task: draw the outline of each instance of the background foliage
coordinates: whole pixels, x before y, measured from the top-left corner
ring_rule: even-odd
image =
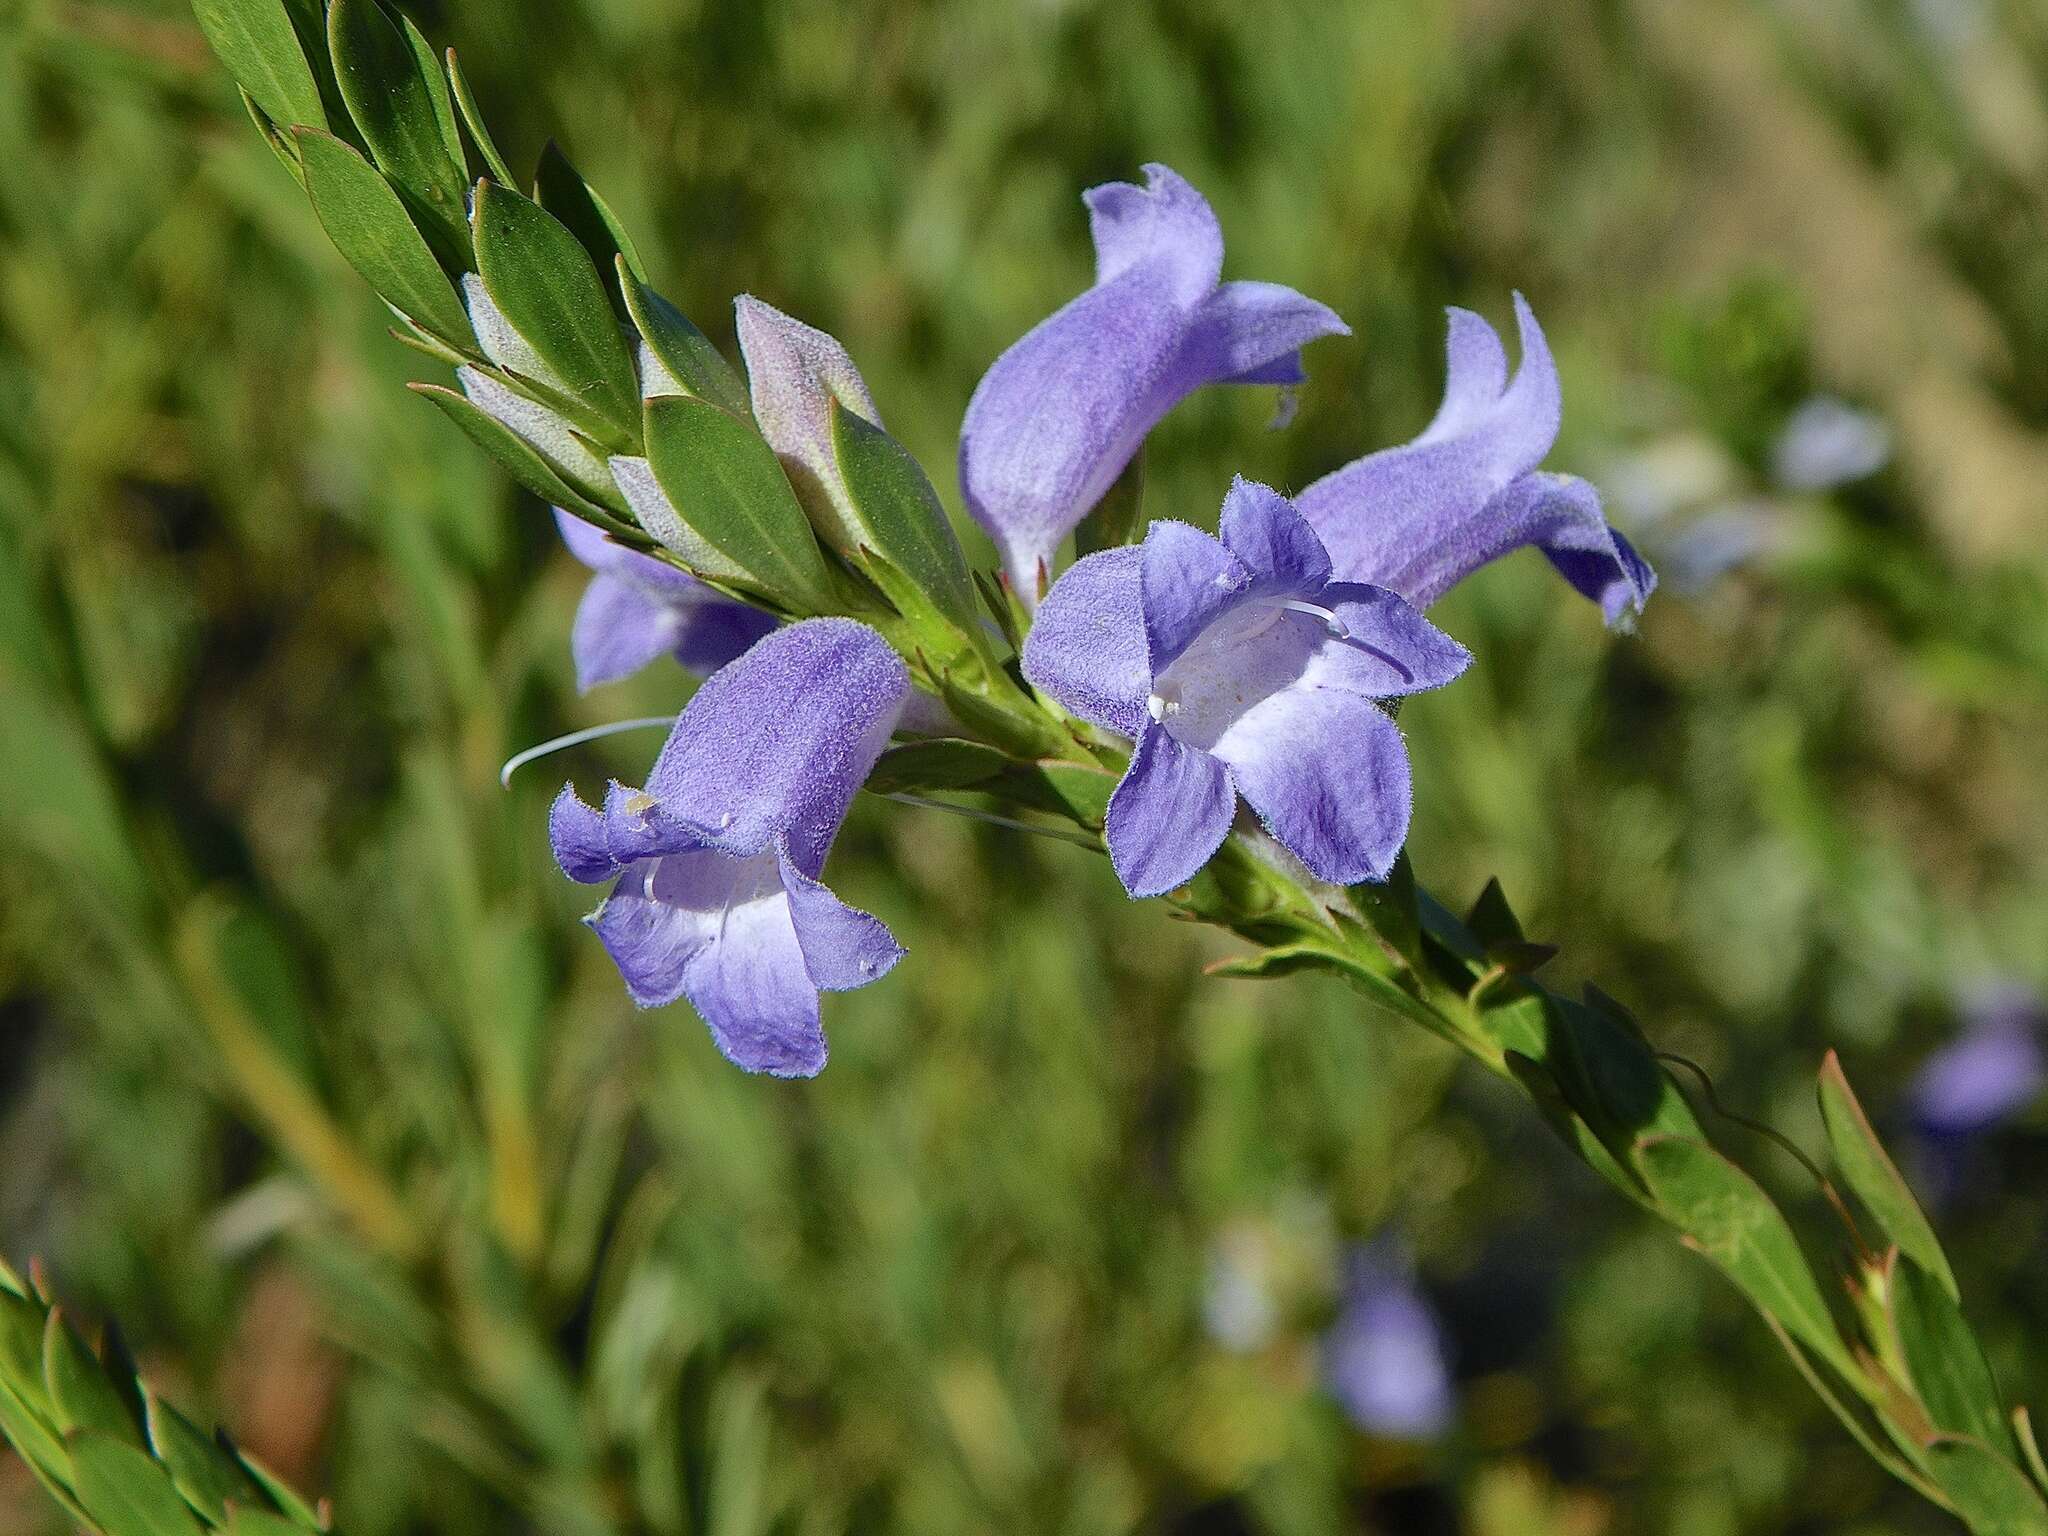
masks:
[[[1128,903],[1079,850],[871,804],[850,824],[836,869],[850,900],[886,914],[918,962],[833,1012],[834,1065],[810,1086],[740,1078],[684,1009],[635,1017],[545,853],[546,772],[497,790],[497,761],[553,730],[678,704],[675,672],[576,698],[564,640],[580,579],[544,520],[399,381],[419,372],[247,124],[182,5],[3,0],[0,36],[0,1251],[43,1255],[74,1316],[119,1313],[155,1384],[342,1508],[347,1530],[771,1530],[1740,1531],[1942,1529],[1842,1438],[1732,1292],[1575,1169],[1517,1103],[1330,983],[1201,981],[1228,943]],[[1079,188],[1166,159],[1216,201],[1236,272],[1282,279],[1337,306],[1359,338],[1318,348],[1296,424],[1264,435],[1270,399],[1214,391],[1170,419],[1147,454],[1151,510],[1209,516],[1232,470],[1293,486],[1424,421],[1440,382],[1441,304],[1533,297],[1567,375],[1565,466],[1592,474],[1669,579],[1697,556],[1706,509],[1742,503],[1756,554],[1719,580],[1668,581],[1635,640],[1617,643],[1532,560],[1489,570],[1436,615],[1479,655],[1470,678],[1403,711],[1418,765],[1417,869],[1446,893],[1501,876],[1529,927],[1715,1075],[1724,1101],[1818,1144],[1812,1065],[1831,1043],[1882,1117],[1976,978],[2048,970],[2048,626],[2039,547],[2048,459],[2048,27],[2023,3],[1403,3],[1283,6],[500,2],[411,9],[462,61],[515,165],[556,136],[634,229],[659,285],[725,341],[729,295],[751,290],[845,339],[899,438],[937,469],[987,360],[1087,278]],[[1328,1398],[1317,1359],[1346,1241],[1403,1231],[1456,1352],[1458,1427],[1422,1448],[1359,1437]],[[1921,1171],[2007,1395],[2041,1397],[2043,1158],[2037,1117]],[[1772,443],[1813,390],[1846,394],[1889,422],[1896,454],[1878,476],[1822,496],[1772,486]],[[1218,1251],[1270,1252],[1281,1326],[1257,1352],[1233,1354],[1203,1331],[1201,1302]],[[11,1461],[0,1465],[0,1529],[62,1528]],[[632,742],[574,761],[579,778],[643,762]]]

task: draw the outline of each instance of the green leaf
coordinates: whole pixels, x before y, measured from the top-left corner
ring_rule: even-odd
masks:
[[[51,1309],[44,1332],[44,1381],[57,1427],[62,1430],[90,1429],[119,1438],[139,1448],[143,1443],[142,1432],[123,1397],[98,1360],[71,1329],[59,1309]]]
[[[66,1437],[73,1471],[73,1488],[80,1504],[107,1536],[204,1536],[204,1527],[174,1487],[164,1469],[139,1450],[111,1436],[92,1429],[78,1429]]]
[[[442,386],[414,382],[407,387],[431,401],[522,486],[547,503],[576,513],[636,547],[644,547],[647,538],[615,512],[594,503],[566,481],[538,451],[459,392]]]
[[[1096,506],[1086,515],[1076,529],[1076,557],[1137,542],[1143,535],[1143,452],[1141,448]]]
[[[1012,761],[993,747],[965,740],[943,738],[912,742],[888,749],[881,756],[864,787],[875,794],[921,791],[962,790],[987,783],[1008,769]]]
[[[828,404],[835,458],[872,549],[907,579],[941,618],[961,635],[973,636],[977,629],[974,592],[963,552],[936,492],[918,462],[889,434],[843,406],[835,396]]]
[[[379,0],[332,0],[326,17],[329,43],[341,94],[378,167],[390,177],[434,237],[443,256],[460,269],[467,269],[470,248],[465,205],[468,182],[465,160],[446,83],[434,54],[413,26],[394,20]]]
[[[325,1530],[327,1525],[317,1510],[255,1456],[239,1447],[231,1447],[241,1465],[266,1493],[277,1510],[287,1519],[303,1530]]]
[[[2014,1435],[2022,1453],[2022,1457],[2038,1488],[2048,1493],[2048,1464],[2044,1462],[2032,1425],[2030,1413],[2025,1405],[2014,1407],[2011,1420]]]
[[[451,47],[445,54],[446,69],[455,105],[491,176],[504,185],[513,186],[517,181],[488,131],[467,80],[459,65],[455,50]]]
[[[384,176],[341,140],[319,130],[297,129],[294,136],[303,163],[308,194],[323,228],[342,256],[380,296],[424,328],[463,349],[475,350],[465,307],[405,207]]]
[[[1759,1185],[1739,1168],[1704,1143],[1685,1136],[1655,1136],[1638,1147],[1637,1160],[1656,1199],[1686,1236],[1685,1240],[1715,1264],[1758,1307],[1850,1381],[1858,1375],[1790,1225]]]
[[[1913,1388],[1936,1429],[1981,1440],[2004,1455],[2017,1452],[1992,1371],[1966,1320],[1939,1281],[1908,1259],[1892,1265],[1886,1306]]]
[[[303,188],[305,179],[296,144],[290,140],[262,110],[246,90],[238,86],[237,93],[253,125],[295,181]]]
[[[2044,1536],[2048,1531],[2048,1506],[2020,1470],[1981,1442],[1967,1437],[1938,1437],[1928,1448],[1929,1472],[1974,1536]]]
[[[578,238],[553,215],[512,190],[485,181],[478,186],[474,213],[478,270],[488,295],[553,376],[542,381],[566,392],[629,435],[640,430],[640,396],[635,370],[604,287]]]
[[[614,264],[631,320],[654,355],[688,394],[722,407],[743,420],[751,416],[751,404],[746,385],[707,337],[678,309],[625,268],[623,256]]]
[[[1543,1033],[1541,1042],[1528,1041],[1529,1051],[1547,1065],[1571,1106],[1624,1166],[1632,1165],[1635,1148],[1642,1138],[1663,1135],[1701,1139],[1701,1129],[1685,1098],[1637,1030],[1606,1013],[1546,992],[1541,994]]]
[[[623,262],[626,280],[646,282],[646,271],[628,232],[596,190],[590,187],[552,138],[543,147],[535,178],[535,199],[541,207],[555,216],[579,239],[601,277],[617,282],[616,264]],[[621,316],[625,314],[622,282],[611,294]]]
[[[808,520],[774,452],[751,424],[712,404],[687,397],[669,396],[650,399],[645,404],[645,431],[649,461],[657,482],[687,527],[777,601],[800,613],[823,613],[835,609],[829,575]]]
[[[272,123],[288,128],[299,124],[322,129],[327,123],[318,84],[282,0],[192,0],[193,14],[210,47],[239,85]]]
[[[301,1524],[259,1507],[237,1504],[231,1509],[226,1528],[234,1536],[303,1536],[306,1531],[317,1527]]]
[[[1525,934],[1497,878],[1490,878],[1465,919],[1465,926],[1489,952],[1499,945],[1524,943]]]
[[[1384,882],[1362,882],[1348,889],[1353,903],[1385,944],[1417,971],[1422,969],[1421,920],[1412,866],[1404,848]]]
[[[42,1309],[18,1293],[0,1290],[0,1381],[32,1382],[41,1394],[45,1320]]]
[[[225,1520],[228,1501],[262,1500],[261,1489],[229,1455],[176,1409],[151,1393],[146,1399],[147,1425],[151,1447],[185,1500],[208,1521],[217,1525]]]
[[[1847,1081],[1835,1052],[1830,1050],[1825,1058],[1818,1080],[1819,1103],[1835,1162],[1850,1188],[1900,1251],[1938,1281],[1951,1300],[1960,1301],[1959,1289],[1939,1241],[1913,1194],[1886,1152]]]

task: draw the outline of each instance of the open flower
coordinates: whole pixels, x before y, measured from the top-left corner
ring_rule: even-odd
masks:
[[[707,674],[739,656],[775,626],[775,620],[763,612],[723,596],[680,570],[614,542],[593,526],[557,508],[555,515],[561,536],[575,558],[594,572],[579,605],[570,638],[579,687],[582,692],[630,675],[666,653],[690,670]]]
[[[1378,700],[1442,686],[1464,670],[1470,655],[1394,593],[1380,587],[1333,581],[1329,555],[1292,504],[1266,487],[1238,480],[1224,501],[1220,541],[1182,523],[1154,521],[1143,544],[1092,554],[1067,571],[1045,599],[1023,653],[1025,675],[1076,715],[1136,740],[1131,762],[1108,807],[1106,834],[1115,869],[1133,897],[1159,895],[1191,879],[1229,832],[1240,793],[1276,839],[1320,879],[1342,884],[1385,877],[1405,839],[1410,810],[1410,777],[1404,741]]]
[[[1257,282],[1220,283],[1223,255],[1221,230],[1209,205],[1193,187],[1164,165],[1146,165],[1147,186],[1111,183],[1084,193],[1097,255],[1096,283],[1004,351],[980,382],[967,409],[960,445],[960,480],[967,507],[1001,551],[1012,585],[1028,604],[1061,541],[1106,493],[1155,425],[1185,396],[1209,383],[1298,383],[1303,377],[1299,348],[1320,336],[1349,332],[1332,311],[1283,286]]]
[[[601,810],[588,806],[566,785],[551,810],[549,834],[563,872],[583,884],[617,880],[607,900],[586,920],[605,944],[636,1003],[649,1008],[687,997],[703,1017],[722,1052],[744,1069],[784,1076],[814,1076],[827,1059],[818,992],[860,987],[884,975],[903,953],[881,921],[840,902],[817,878],[852,798],[884,748],[910,689],[906,667],[878,634],[853,620],[823,617],[780,628],[708,679],[681,714],[643,792],[613,783]]]
[[[1370,454],[1318,480],[1300,493],[1296,504],[1326,544],[1340,579],[1385,585],[1423,609],[1484,564],[1526,545],[1539,547],[1577,591],[1599,604],[1609,625],[1623,624],[1638,613],[1657,583],[1654,573],[1623,536],[1607,525],[1596,489],[1581,479],[1537,470],[1555,441],[1561,418],[1560,384],[1545,339],[1526,301],[1514,296],[1523,359],[1511,382],[1501,339],[1483,318],[1464,309],[1449,309],[1448,378],[1440,410],[1422,434],[1406,445]]]

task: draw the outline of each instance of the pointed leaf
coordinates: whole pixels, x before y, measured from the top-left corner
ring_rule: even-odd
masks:
[[[646,441],[652,473],[684,523],[717,552],[733,562],[769,596],[797,611],[813,614],[834,611],[829,575],[809,522],[775,454],[751,424],[707,402],[679,396],[650,398],[645,405]]]
[[[238,84],[274,124],[287,128],[301,124],[322,129],[327,123],[318,85],[282,0],[192,0],[195,18],[210,47]]]
[[[552,138],[543,147],[535,178],[535,197],[540,206],[560,220],[580,240],[601,278],[616,280],[615,263],[622,259],[631,279],[645,283],[646,271],[628,232],[599,194],[587,183]],[[623,295],[615,290],[613,296],[623,316]]]
[[[23,1296],[10,1292],[0,1292],[0,1380],[31,1384],[39,1397],[42,1389],[42,1363],[46,1322],[42,1310]]]
[[[62,1496],[69,1483],[70,1465],[59,1430],[12,1384],[0,1380],[0,1435]]]
[[[164,1469],[139,1450],[111,1436],[92,1429],[77,1429],[66,1438],[73,1471],[73,1487],[80,1504],[107,1536],[204,1536],[204,1527],[173,1486]]]
[[[303,1536],[306,1531],[317,1527],[297,1523],[283,1516],[255,1506],[236,1504],[231,1509],[226,1528],[234,1536]]]
[[[1489,950],[1498,944],[1519,942],[1525,939],[1524,932],[1497,878],[1489,880],[1465,919],[1466,928]]]
[[[325,1530],[327,1524],[318,1511],[253,1454],[230,1443],[223,1437],[224,1447],[232,1450],[243,1468],[260,1485],[278,1512],[303,1530]]]
[[[637,547],[644,544],[646,537],[615,512],[594,504],[566,481],[537,450],[457,391],[442,386],[416,383],[407,386],[435,404],[523,487],[547,503],[576,513]]]
[[[1908,1260],[1893,1264],[1886,1306],[1916,1394],[1936,1429],[1979,1440],[2006,1456],[2016,1451],[1992,1371],[1969,1325],[1940,1282]]]
[[[634,367],[603,284],[578,238],[555,216],[511,190],[486,181],[478,186],[475,207],[476,256],[484,288],[515,331],[530,345],[553,376],[544,381],[580,399],[597,414],[630,434],[640,428],[640,396]]]
[[[672,304],[623,267],[623,256],[615,266],[631,319],[654,356],[687,393],[723,408],[743,420],[751,419],[751,404],[746,386],[710,340]]]
[[[1892,1243],[1938,1282],[1952,1301],[1960,1301],[1959,1288],[1940,1244],[1921,1207],[1883,1147],[1848,1082],[1834,1050],[1824,1060],[1818,1083],[1819,1102],[1834,1160],[1844,1179]]]
[[[1938,1437],[1928,1448],[1928,1470],[1974,1536],[2048,1536],[2048,1505],[2017,1467],[1979,1441],[1964,1437]]]
[[[463,349],[475,349],[466,311],[449,280],[394,190],[380,173],[345,143],[321,130],[294,130],[310,199],[323,228],[344,259],[388,302],[422,327]]]
[[[425,220],[444,256],[467,269],[469,242],[465,204],[468,180],[452,102],[435,56],[415,29],[394,19],[379,0],[332,0],[327,15],[329,43],[341,94],[376,163],[405,195],[405,201]]]
[[[151,1447],[185,1500],[210,1523],[219,1524],[225,1520],[228,1501],[262,1500],[261,1490],[236,1461],[175,1408],[151,1394],[147,1400],[147,1425]]]
[[[962,549],[936,493],[920,465],[891,435],[843,406],[834,396],[828,406],[836,462],[874,550],[913,584],[940,616],[961,634],[972,635],[977,629],[974,593]]]
[[[950,738],[938,738],[900,745],[884,751],[863,787],[875,794],[886,794],[910,791],[959,790],[986,783],[1006,770],[1011,760],[996,749],[980,743]]]
[[[1704,1143],[1683,1136],[1658,1136],[1643,1141],[1637,1157],[1654,1196],[1700,1252],[1716,1265],[1755,1305],[1851,1381],[1858,1378],[1823,1297],[1789,1224],[1756,1181]]]
[[[99,1362],[65,1321],[60,1309],[50,1311],[44,1333],[44,1383],[57,1427],[63,1430],[90,1428],[140,1447],[143,1443],[142,1429],[130,1413],[126,1402]]]
[[[453,99],[459,114],[492,177],[505,186],[515,185],[517,181],[488,131],[465,75],[459,65],[454,48],[449,48],[445,56],[446,69]]]

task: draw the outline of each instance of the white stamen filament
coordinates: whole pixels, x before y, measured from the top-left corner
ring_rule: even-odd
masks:
[[[674,726],[674,716],[636,718],[587,728],[562,735],[521,751],[506,761],[500,772],[501,786],[507,787],[514,772],[527,763],[560,750],[612,735],[633,730]]]
[[[1280,600],[1278,607],[1320,619],[1333,637],[1342,640],[1350,639],[1350,633],[1339,617],[1332,610],[1298,599],[1289,598]]]

